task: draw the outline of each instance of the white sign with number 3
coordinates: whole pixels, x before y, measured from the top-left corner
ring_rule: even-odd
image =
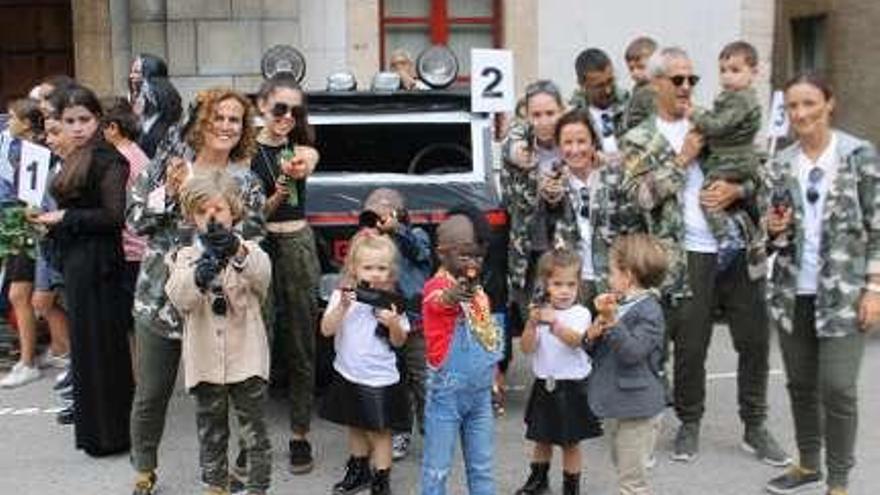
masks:
[[[486,112],[490,113],[503,112],[513,112],[515,108],[515,102],[513,72],[513,55],[511,50],[481,49],[471,49],[471,111],[476,112]]]
[[[50,149],[22,140],[21,158],[18,173],[18,197],[33,207],[41,207],[44,198],[51,157]]]

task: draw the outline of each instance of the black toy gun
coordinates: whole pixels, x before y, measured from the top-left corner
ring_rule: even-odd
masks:
[[[357,287],[344,289],[354,292],[356,301],[366,304],[376,309],[381,309],[394,310],[399,314],[404,313],[406,303],[404,297],[398,293],[370,287],[368,283],[364,282],[360,282]],[[376,336],[387,340],[389,337],[389,328],[382,323],[378,323],[375,332]]]
[[[773,189],[771,193],[770,203],[774,214],[781,216],[785,213],[785,211],[793,206],[793,199],[790,191],[782,184],[777,184]]]

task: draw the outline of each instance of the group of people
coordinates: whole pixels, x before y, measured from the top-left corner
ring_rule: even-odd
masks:
[[[715,318],[727,320],[738,356],[737,386],[744,448],[772,466],[786,467],[793,461],[766,427],[770,323],[778,328],[796,432],[798,461],[765,486],[770,493],[787,494],[826,481],[829,495],[845,495],[854,457],[857,416],[857,381],[866,330],[880,320],[880,166],[874,146],[830,126],[835,95],[817,75],[798,75],[784,89],[795,142],[768,161],[753,147],[762,119],[754,85],[757,51],[745,41],[730,42],[718,56],[721,90],[710,108],[693,106],[691,93],[699,78],[686,51],[639,37],[624,54],[635,84],[630,94],[618,89],[609,55],[595,47],[582,52],[574,63],[579,89],[567,105],[552,81],[530,83],[504,139],[502,189],[510,221],[507,328],[498,325],[480,281],[490,233],[484,215],[467,203],[450,210],[437,228],[434,245],[425,230],[410,224],[402,193],[378,187],[367,198],[339,280],[321,316],[317,296],[320,271],[313,233],[306,220],[307,179],[320,166],[303,91],[292,77],[281,73],[263,82],[254,104],[237,91],[221,88],[201,92],[185,111],[161,59],[143,54],[132,63],[128,97],[100,101],[90,89],[66,78],[49,79],[11,107],[12,121],[0,158],[19,168],[13,144],[22,140],[50,147],[54,155],[46,202],[26,208],[27,223],[40,233],[36,250],[24,250],[4,262],[21,341],[21,359],[0,385],[18,386],[40,377],[38,362],[70,360],[69,411],[58,419],[75,424],[76,446],[94,457],[130,451],[136,495],[156,493],[159,444],[181,360],[186,388],[195,399],[201,476],[207,494],[268,493],[272,451],[264,411],[269,382],[284,382],[290,394],[289,469],[299,475],[315,467],[308,437],[313,413],[348,428],[349,461],[334,494],[391,493],[391,463],[405,453],[413,430],[423,434],[422,494],[444,494],[459,439],[470,493],[494,495],[494,417],[504,407],[502,363],[516,335],[535,375],[525,411],[525,438],[534,442],[528,474],[517,495],[546,494],[554,445],[562,449],[562,494],[581,493],[581,440],[606,436],[622,494],[651,494],[650,473],[661,412],[670,404],[680,422],[671,459],[690,463],[698,454],[706,384],[705,361]],[[316,329],[334,340],[333,376],[318,409],[314,406]],[[35,356],[36,314],[46,317],[53,343],[45,358]],[[228,466],[229,415],[239,423],[236,460]],[[4,201],[14,204],[18,175],[0,186]]]

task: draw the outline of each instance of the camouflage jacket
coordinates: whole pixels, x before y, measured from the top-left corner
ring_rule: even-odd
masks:
[[[754,89],[750,88],[745,90],[735,91],[722,91],[714,100],[712,109],[697,107],[691,119],[696,129],[705,136],[707,144],[710,149],[722,149],[736,147],[752,147],[756,136],[761,126],[761,107]]]
[[[837,139],[838,168],[828,191],[822,212],[818,288],[816,296],[815,326],[818,337],[836,337],[857,333],[858,306],[868,275],[880,275],[880,162],[875,147],[869,143],[839,131],[834,131]],[[774,260],[768,283],[767,298],[772,321],[781,331],[792,332],[797,281],[804,242],[803,222],[804,206],[798,176],[797,163],[801,148],[796,143],[779,153],[766,173],[764,193],[759,196],[763,212],[770,208],[770,197],[773,192],[787,192],[793,206],[793,227],[769,244]]]
[[[165,256],[192,242],[194,229],[184,221],[178,203],[170,198],[166,198],[164,210],[158,211],[148,208],[149,194],[158,188],[164,188],[165,158],[160,152],[136,179],[129,193],[127,211],[127,225],[139,234],[147,237],[147,245],[136,284],[133,314],[135,322],[166,338],[181,338],[182,320],[177,312],[169,302],[165,293],[165,286],[169,273],[165,260]],[[235,227],[244,239],[260,241],[265,232],[264,206],[265,198],[259,179],[245,165],[230,165],[229,170],[237,181],[243,197],[246,211],[245,218]]]
[[[623,169],[617,164],[606,164],[591,172],[597,176],[595,180],[590,180],[589,219],[591,233],[590,252],[597,289],[599,293],[608,291],[609,259],[609,252],[617,236],[646,231],[642,213],[622,195],[621,184],[623,177]],[[567,246],[579,252],[583,234],[578,227],[577,217],[579,212],[575,211],[572,199],[579,192],[571,190],[569,194],[565,196],[564,213],[556,225],[560,240]]]
[[[615,86],[614,93],[610,107],[611,109],[615,137],[620,138],[627,130],[625,123],[625,114],[630,96],[627,91]],[[569,105],[573,108],[581,108],[585,109],[589,108],[589,102],[586,93],[580,89],[576,89],[569,101]],[[602,127],[598,122],[592,122],[593,128],[598,136],[602,136]]]
[[[623,120],[623,131],[624,133],[634,128],[655,112],[655,99],[656,93],[650,83],[643,83],[635,86],[632,91],[624,111]]]
[[[529,139],[528,125],[521,121],[516,121],[511,126],[502,144],[503,165],[501,175],[501,184],[504,201],[510,220],[508,252],[508,279],[512,290],[523,289],[526,285],[526,277],[532,246],[532,226],[538,210],[538,186],[540,175],[541,163],[529,168],[524,168],[516,163],[514,152],[515,146]]]

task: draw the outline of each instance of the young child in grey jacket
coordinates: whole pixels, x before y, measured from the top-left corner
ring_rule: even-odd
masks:
[[[593,370],[588,379],[589,406],[597,416],[604,419],[605,433],[618,474],[619,494],[624,495],[645,495],[651,493],[646,471],[654,448],[655,430],[666,402],[664,385],[661,375],[665,323],[656,288],[662,283],[667,264],[666,252],[655,239],[645,233],[619,237],[611,249],[609,283],[613,292],[599,295],[595,300],[597,316],[587,331],[586,347],[593,360]]]

